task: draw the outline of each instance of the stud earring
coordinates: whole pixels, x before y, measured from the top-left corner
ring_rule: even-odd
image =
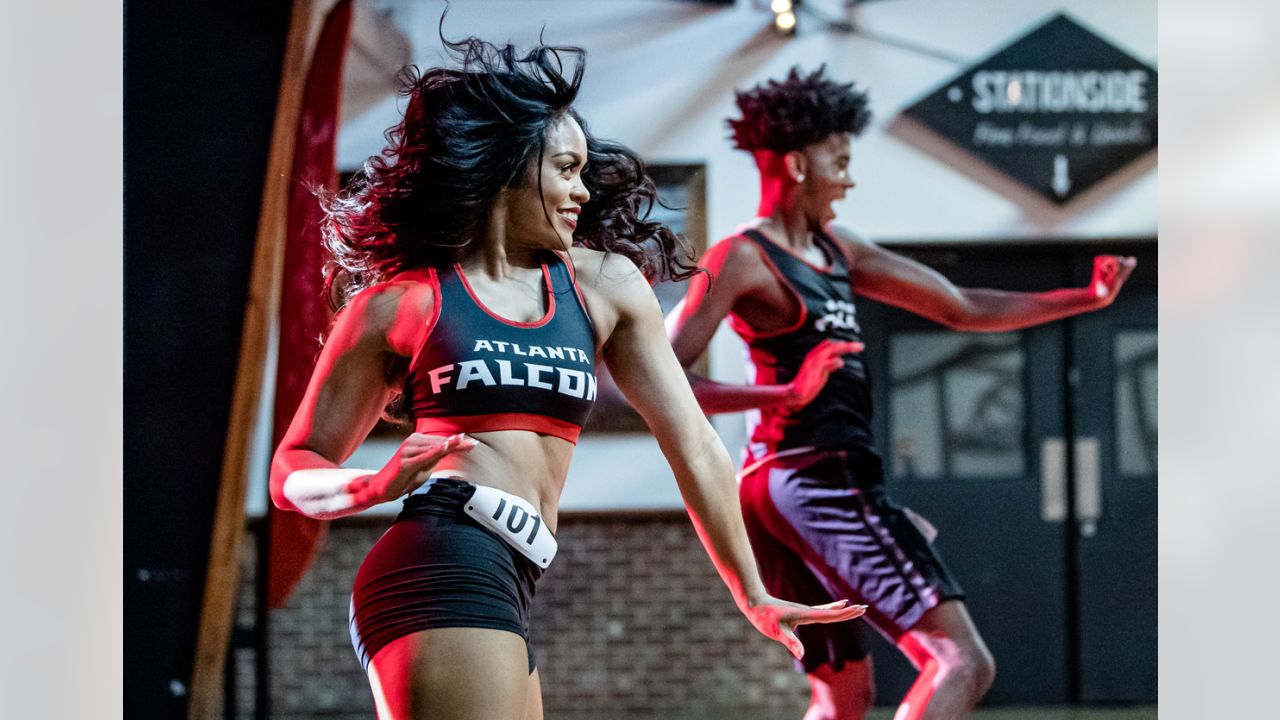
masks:
[[[805,178],[804,174],[800,174],[796,176],[796,182],[801,183],[799,182],[804,182]]]

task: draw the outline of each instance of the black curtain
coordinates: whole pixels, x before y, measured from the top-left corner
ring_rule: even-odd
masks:
[[[179,718],[185,715],[207,558],[275,104],[290,15],[289,2],[133,0],[125,5],[124,199],[125,203],[124,524],[124,610],[125,718]]]

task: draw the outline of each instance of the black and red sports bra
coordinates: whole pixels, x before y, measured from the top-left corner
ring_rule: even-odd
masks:
[[[747,342],[749,371],[757,384],[784,384],[794,380],[808,352],[824,340],[863,341],[856,314],[849,259],[836,242],[822,234],[815,235],[815,242],[831,262],[828,268],[818,268],[776,244],[754,229],[741,234],[762,249],[768,265],[785,288],[796,298],[799,314],[792,326],[770,333],[757,333],[741,317],[730,315],[730,326]],[[776,408],[764,408],[747,413],[752,438],[747,448],[749,457],[757,459],[781,449],[803,446],[844,449],[872,446],[872,392],[862,352],[846,355],[841,366],[831,374],[818,395],[805,407],[792,413]]]
[[[555,436],[575,443],[597,396],[597,380],[594,371],[595,335],[571,266],[558,253],[550,253],[541,266],[548,299],[545,317],[533,322],[508,321],[487,308],[472,290],[459,264],[427,271],[436,297],[427,337],[412,360],[403,388],[418,431],[443,433],[524,430]]]

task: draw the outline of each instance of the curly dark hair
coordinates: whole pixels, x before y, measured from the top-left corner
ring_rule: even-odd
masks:
[[[581,178],[592,199],[583,206],[575,236],[575,244],[628,257],[649,280],[686,278],[698,271],[685,242],[665,225],[647,220],[658,194],[640,156],[623,145],[593,137],[573,108],[585,67],[585,51],[580,48],[539,45],[520,57],[513,45],[498,46],[473,37],[454,42],[440,38],[461,69],[434,68],[420,74],[415,66],[401,70],[402,95],[408,98],[402,121],[386,132],[387,146],[380,155],[370,158],[339,193],[320,196],[327,216],[321,230],[331,258],[326,269],[327,289],[336,309],[361,290],[406,269],[452,263],[485,228],[491,204],[503,188],[520,186],[529,181],[531,165],[541,163],[549,127],[568,115],[578,121],[587,139],[588,159]],[[566,72],[565,59],[573,60],[572,73]]]
[[[871,118],[866,91],[856,90],[853,83],[841,84],[825,77],[825,64],[806,76],[796,67],[792,67],[784,81],[769,80],[746,91],[734,93],[741,119],[727,119],[735,147],[750,152],[765,150],[781,153],[797,150],[825,139],[834,133],[861,134]]]

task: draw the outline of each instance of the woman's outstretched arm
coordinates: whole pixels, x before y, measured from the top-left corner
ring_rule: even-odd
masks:
[[[854,290],[860,295],[913,312],[954,330],[972,332],[1001,332],[1017,330],[1104,308],[1111,304],[1136,266],[1136,258],[1110,255],[1096,255],[1093,274],[1088,286],[1035,292],[1020,292],[956,286],[935,270],[916,261],[885,249],[843,228],[831,226],[828,231],[852,256]]]
[[[844,607],[844,602],[814,608],[771,597],[763,587],[743,524],[732,466],[727,451],[701,411],[675,354],[666,339],[660,307],[647,282],[627,261],[611,257],[604,263],[597,289],[608,298],[612,313],[608,337],[603,346],[603,356],[616,382],[650,427],[672,469],[697,533],[739,608],[760,632],[784,644],[798,658],[804,651],[793,630],[797,625],[818,622],[837,622],[860,616],[866,609],[862,606]]]
[[[388,398],[388,368],[397,356],[405,356],[426,325],[421,307],[425,301],[428,310],[433,299],[426,285],[404,283],[373,287],[359,294],[340,315],[319,357],[302,402],[273,457],[269,485],[272,502],[280,508],[323,519],[352,515],[379,503],[393,500],[423,484],[431,468],[446,454],[469,450],[475,442],[459,434],[448,438],[413,433],[380,471],[340,468],[376,423]]]

